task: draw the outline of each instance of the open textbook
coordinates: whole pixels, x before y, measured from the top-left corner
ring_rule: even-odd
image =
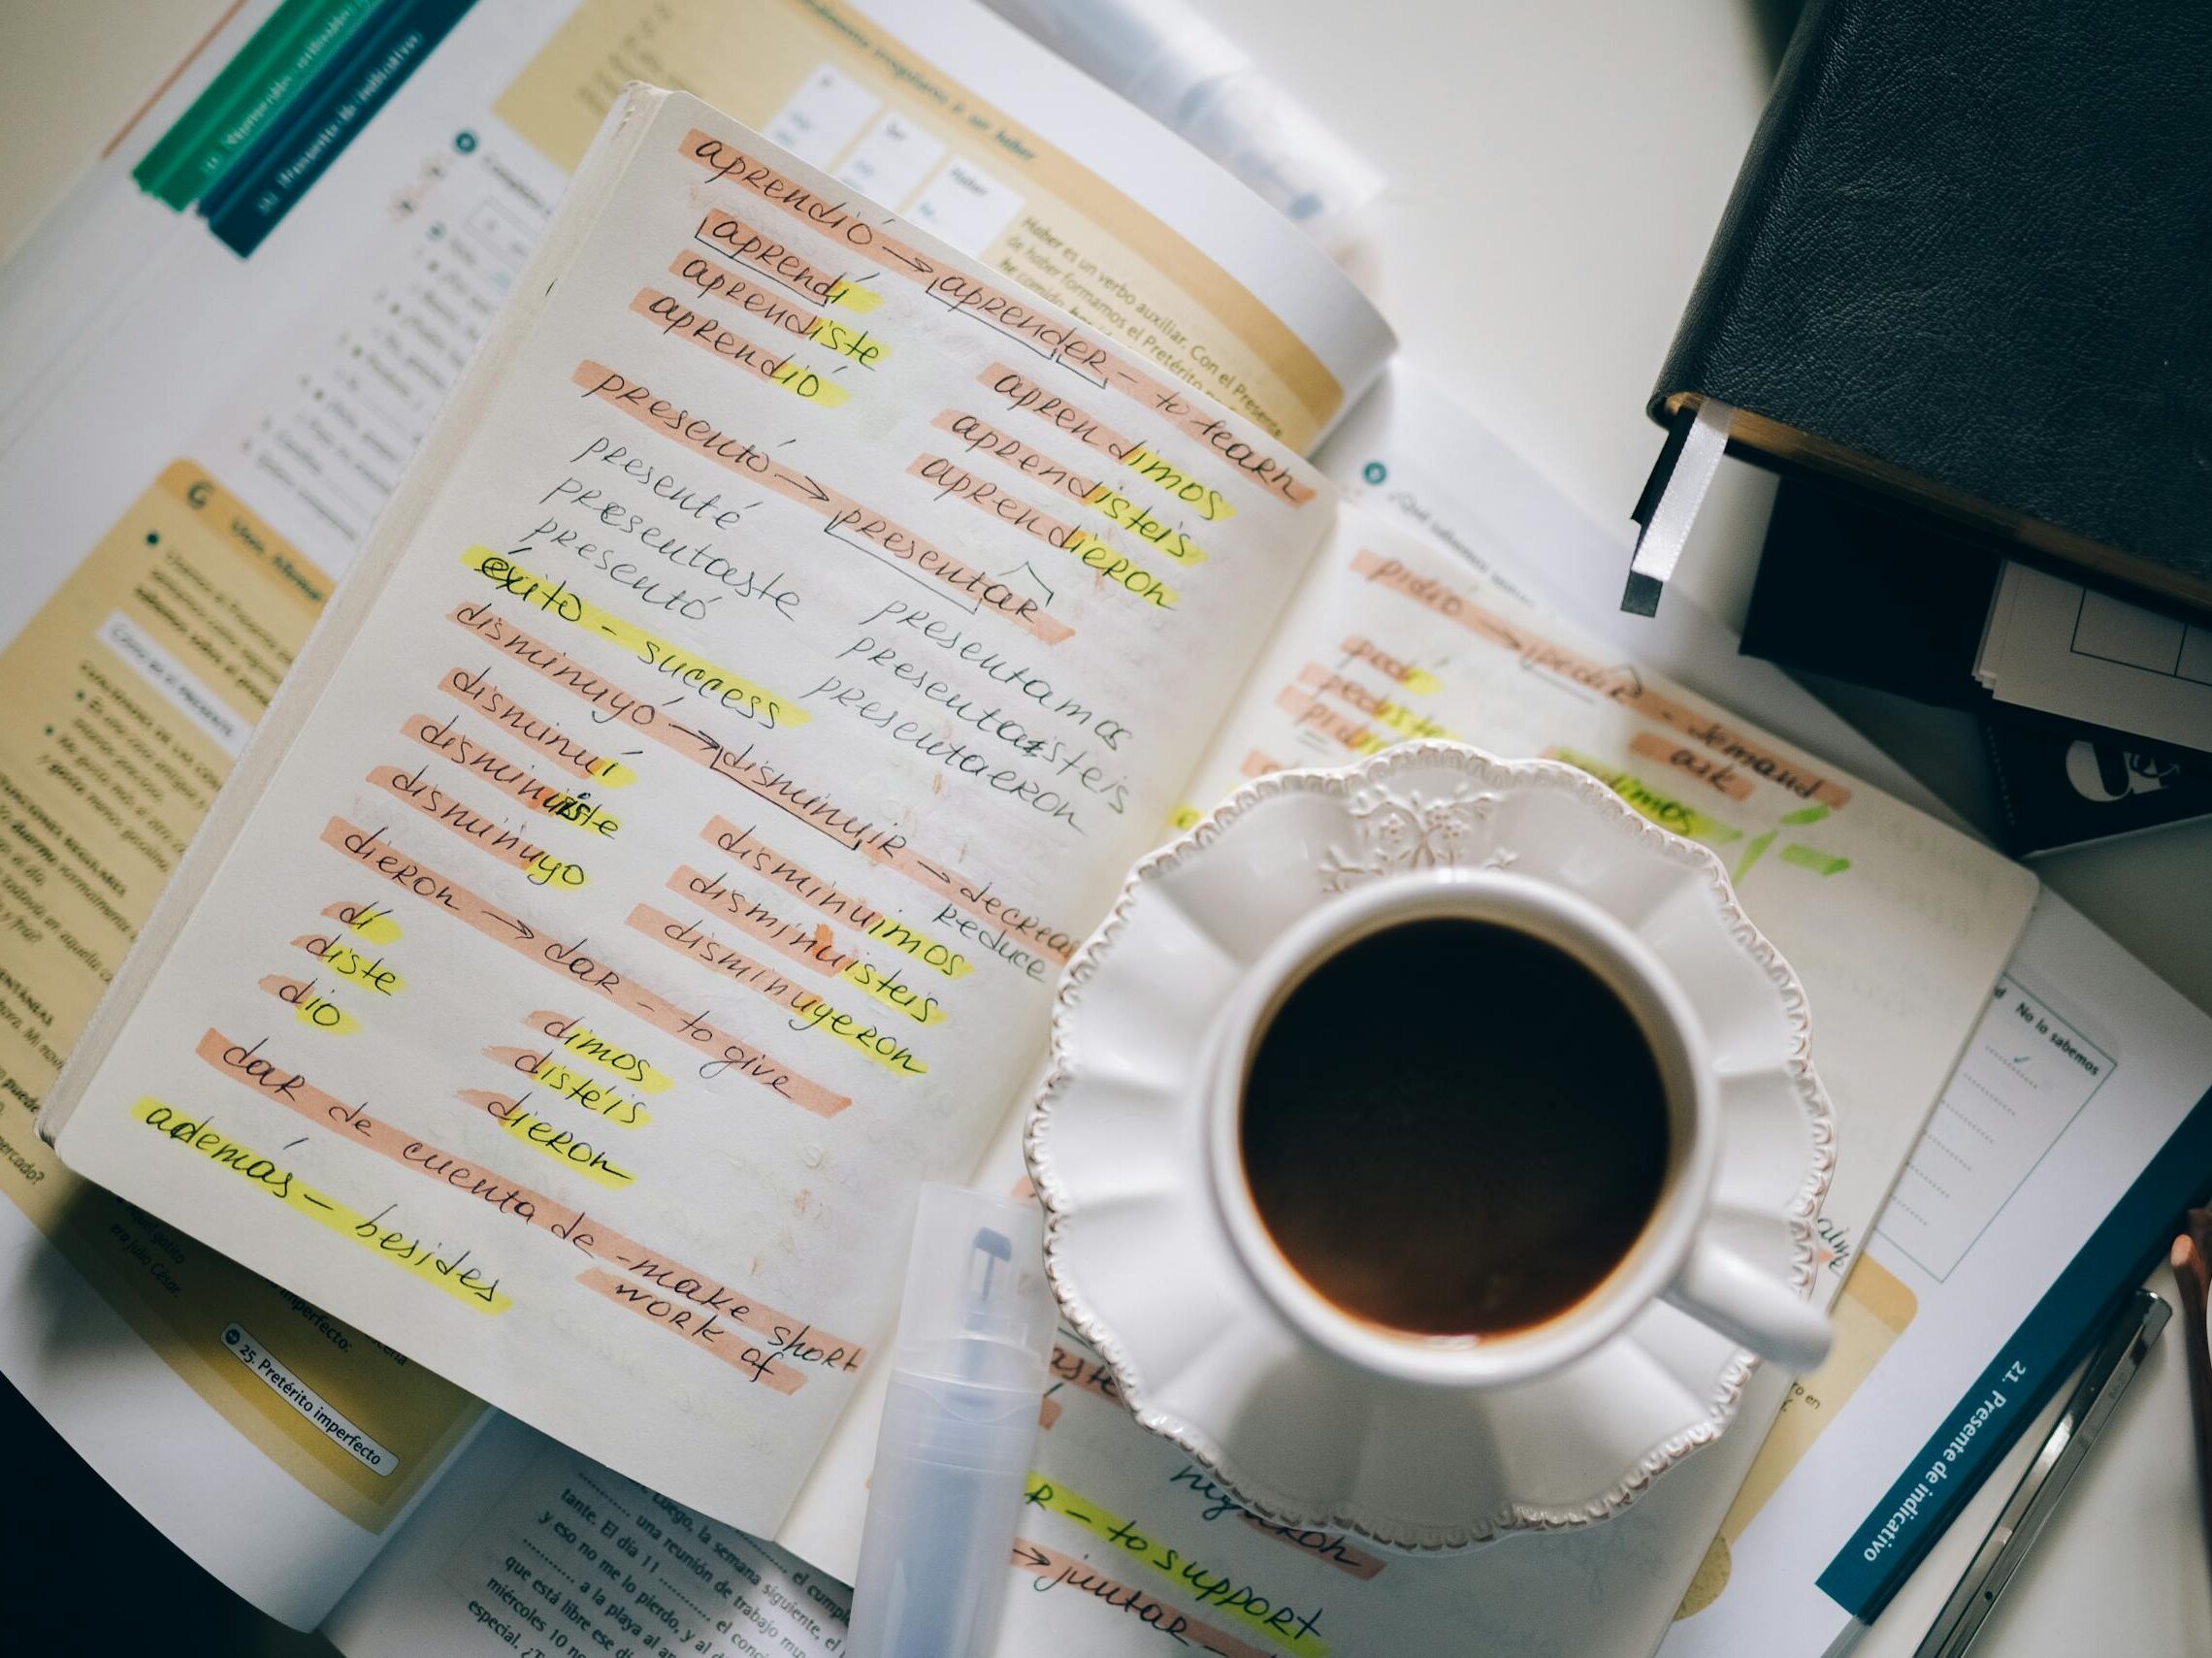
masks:
[[[602,114],[633,74],[693,86],[1019,283],[1060,298],[1179,380],[1236,386],[1252,418],[1303,447],[1379,372],[1390,339],[1370,306],[1297,232],[1190,149],[967,0],[242,0],[0,268],[0,480],[14,504],[0,603],[0,1370],[134,1504],[229,1583],[293,1622],[311,1622],[374,1551],[481,1413],[475,1400],[178,1231],[73,1178],[33,1134],[30,1118],[273,692],[514,282]],[[381,1447],[376,1470],[363,1466],[354,1434]]]
[[[1754,915],[1806,979],[1865,1224],[2023,926],[2033,881],[1972,841],[1612,657],[1447,558],[1352,510],[1281,440],[1186,390],[1101,330],[1075,322],[689,97],[635,90],[620,102],[511,301],[275,702],[47,1107],[69,1165],[432,1371],[712,1521],[789,1540],[831,1571],[845,1567],[863,1494],[866,1358],[887,1322],[917,1179],[993,1178],[1040,1055],[1054,972],[1165,822],[1262,767],[1356,756],[1405,735],[1464,735],[1589,766],[1648,813],[1721,849]],[[1262,1596],[1166,1583],[1159,1613],[1267,1651],[1284,1630]],[[1101,1570],[1067,1539],[1029,1564],[1047,1586]],[[1033,1500],[1079,1528],[1099,1512],[1048,1479]]]

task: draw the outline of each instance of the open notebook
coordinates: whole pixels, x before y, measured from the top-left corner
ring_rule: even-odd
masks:
[[[1838,1199],[1871,1213],[2021,930],[2034,883],[1994,853],[1614,657],[1430,549],[1353,510],[1283,444],[687,96],[634,88],[617,106],[509,304],[274,703],[40,1118],[69,1165],[456,1383],[694,1512],[804,1547],[830,1570],[864,1503],[864,1380],[893,1310],[914,1183],[1015,1175],[1005,1154],[1041,1053],[1055,973],[1163,827],[1256,772],[1435,734],[1584,764],[1655,819],[1720,848],[1754,917],[1804,975],[1842,1135]],[[348,1419],[375,1446],[377,1398]]]

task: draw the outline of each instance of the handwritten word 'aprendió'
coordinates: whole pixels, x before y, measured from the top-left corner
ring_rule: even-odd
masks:
[[[498,1281],[468,1261],[469,1251],[457,1254],[420,1244],[380,1223],[382,1217],[367,1218],[301,1182],[295,1175],[215,1128],[206,1115],[195,1117],[149,1096],[140,1098],[131,1114],[136,1121],[235,1173],[255,1187],[342,1237],[348,1238],[472,1309],[489,1314],[505,1312],[513,1300],[498,1289]]]
[[[630,309],[656,326],[664,336],[676,336],[764,381],[826,409],[839,407],[850,400],[850,392],[787,353],[779,354],[736,333],[713,316],[697,311],[682,302],[649,287],[638,290]]]

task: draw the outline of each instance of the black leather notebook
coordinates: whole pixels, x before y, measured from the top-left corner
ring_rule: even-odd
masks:
[[[2025,558],[2163,605],[2212,609],[2212,7],[2201,0],[1809,0],[1648,406],[1662,424],[1707,398],[1736,406],[1730,448],[1838,474],[1975,525]]]

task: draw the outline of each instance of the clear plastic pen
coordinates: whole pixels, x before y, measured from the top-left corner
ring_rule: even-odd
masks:
[[[1046,1384],[1056,1314],[1041,1267],[1041,1219],[1035,1207],[941,1186],[925,1186],[922,1192],[870,1486],[847,1650],[852,1658],[961,1658],[987,1650],[1010,1577],[1010,1554]]]

